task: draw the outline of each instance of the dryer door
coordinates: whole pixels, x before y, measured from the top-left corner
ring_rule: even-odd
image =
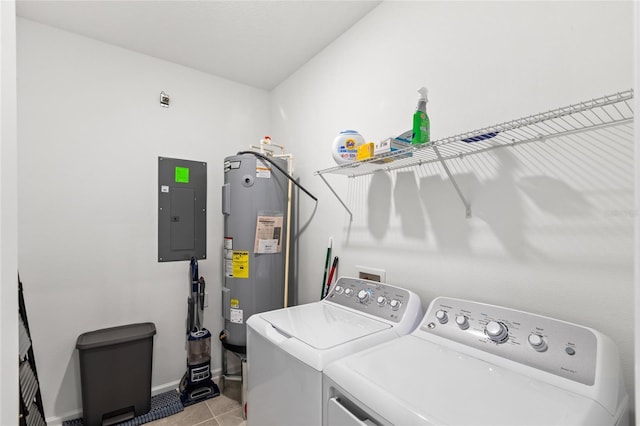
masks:
[[[338,397],[329,398],[328,407],[327,415],[328,413],[327,426],[377,426],[377,424],[369,419],[361,420],[357,417],[344,406],[340,402]]]

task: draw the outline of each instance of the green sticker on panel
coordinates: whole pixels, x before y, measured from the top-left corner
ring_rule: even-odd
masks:
[[[180,183],[189,183],[189,168],[183,167],[175,167],[175,182]]]

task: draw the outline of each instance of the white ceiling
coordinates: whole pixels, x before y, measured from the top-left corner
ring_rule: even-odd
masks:
[[[270,90],[284,80],[379,4],[383,0],[333,1],[294,0],[284,1],[258,1],[228,0],[224,1],[164,0],[125,1],[115,0],[17,0],[16,5],[18,16],[65,30],[252,86]]]

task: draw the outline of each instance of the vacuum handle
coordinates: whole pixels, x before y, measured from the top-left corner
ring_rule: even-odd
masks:
[[[194,301],[192,297],[188,297],[188,308],[187,329],[187,334],[188,334],[195,329],[195,310]]]
[[[191,257],[190,263],[191,275],[191,279],[192,283],[196,281],[198,281],[198,274],[199,276],[198,269],[198,263],[196,258],[195,257]]]
[[[199,285],[199,291],[200,309],[203,309],[205,304],[205,288],[206,284],[204,278],[200,277],[198,281]]]

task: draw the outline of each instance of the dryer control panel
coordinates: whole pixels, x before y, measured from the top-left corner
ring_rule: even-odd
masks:
[[[409,301],[413,294],[407,290],[383,283],[361,279],[345,277],[340,277],[330,290],[325,300],[382,318],[395,322],[400,322],[406,312]]]
[[[436,335],[473,348],[477,349],[591,386],[595,381],[598,338],[593,330],[567,322],[521,311],[470,301],[441,297],[432,301],[419,329],[418,334],[425,332],[429,335]]]

